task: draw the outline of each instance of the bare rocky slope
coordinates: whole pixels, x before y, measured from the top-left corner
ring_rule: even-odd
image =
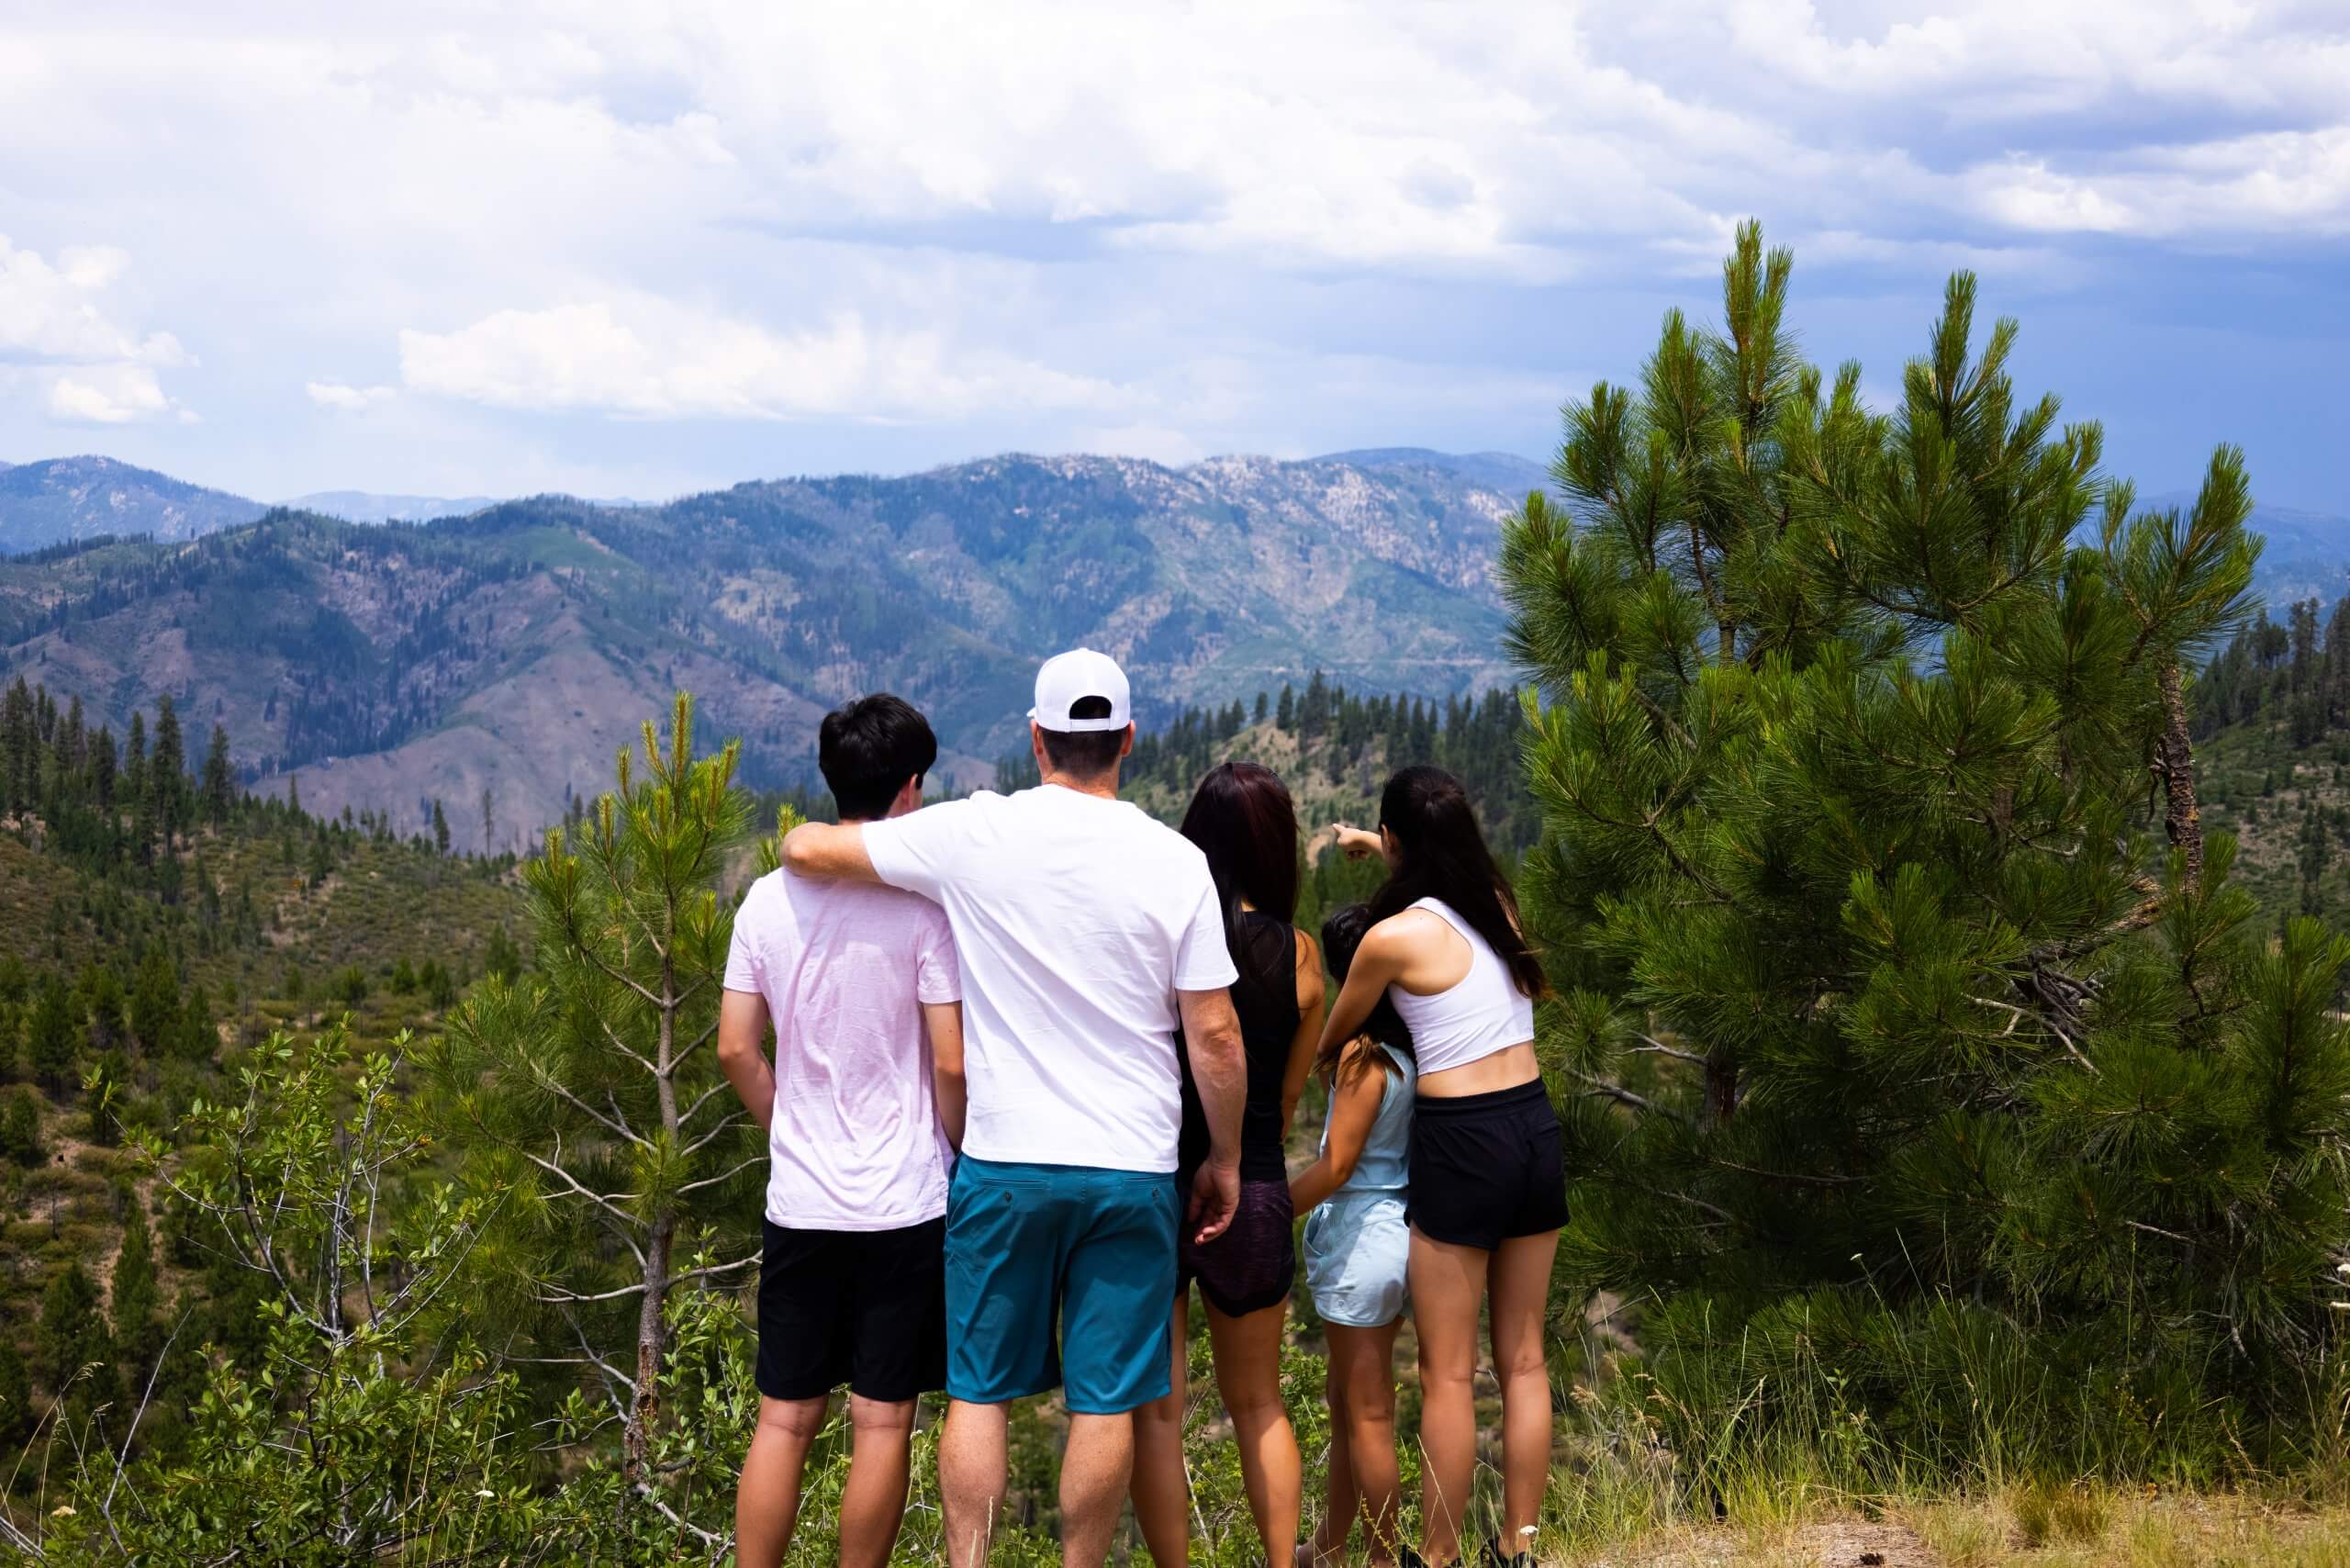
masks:
[[[698,694],[710,736],[741,735],[746,780],[781,786],[809,778],[815,722],[828,706],[863,689],[896,689],[931,711],[948,750],[941,769],[953,783],[980,782],[1018,738],[1035,660],[1079,642],[1107,648],[1129,663],[1147,725],[1192,702],[1218,704],[1325,671],[1352,689],[1441,697],[1481,691],[1506,678],[1492,567],[1501,524],[1540,473],[1533,465],[1399,450],[1300,462],[1232,456],[1177,468],[1125,458],[1005,456],[909,476],[770,480],[636,510],[540,497],[422,524],[359,525],[286,510],[191,541],[119,541],[0,562],[0,677],[24,673],[121,730],[133,705],[168,692],[183,699],[193,746],[218,722],[263,780],[296,776],[311,809],[378,808],[407,832],[441,799],[459,846],[510,846],[610,778],[613,754],[681,686]]]

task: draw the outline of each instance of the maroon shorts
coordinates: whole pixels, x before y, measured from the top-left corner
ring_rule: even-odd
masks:
[[[1179,1240],[1178,1298],[1183,1296],[1195,1278],[1205,1299],[1226,1317],[1239,1317],[1285,1301],[1291,1291],[1296,1265],[1292,1206],[1287,1180],[1243,1178],[1236,1216],[1225,1232],[1203,1247],[1194,1243],[1188,1220]],[[1187,1210],[1191,1188],[1187,1180],[1181,1189]]]

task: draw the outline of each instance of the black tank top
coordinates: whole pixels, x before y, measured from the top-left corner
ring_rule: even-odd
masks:
[[[1229,991],[1241,1032],[1247,1060],[1247,1095],[1242,1117],[1240,1174],[1247,1180],[1285,1180],[1281,1094],[1289,1053],[1301,1020],[1296,990],[1296,933],[1287,922],[1259,912],[1241,911],[1233,932],[1234,960],[1239,976]],[[1178,1166],[1185,1180],[1208,1159],[1211,1142],[1186,1051],[1179,1039],[1179,1062],[1181,1073],[1182,1115]]]

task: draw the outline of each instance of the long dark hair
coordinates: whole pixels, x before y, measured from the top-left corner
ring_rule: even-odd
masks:
[[[1362,938],[1374,922],[1368,905],[1357,902],[1337,909],[1325,919],[1320,931],[1323,951],[1330,970],[1342,987]],[[1384,991],[1357,1034],[1406,1056],[1415,1054],[1411,1033]],[[1334,1084],[1348,1040],[1329,1040],[1318,1047],[1315,1070]],[[1371,1058],[1366,1058],[1361,1065],[1368,1066]]]
[[[1260,764],[1244,761],[1221,763],[1201,780],[1179,830],[1205,855],[1223,914],[1227,945],[1244,980],[1275,991],[1283,981],[1294,988],[1293,975],[1270,973],[1278,958],[1271,946],[1294,954],[1289,944],[1252,944],[1243,939],[1239,917],[1243,900],[1286,929],[1294,917],[1299,880],[1298,828],[1292,799],[1279,776]]]
[[[1381,825],[1395,837],[1399,860],[1370,904],[1373,923],[1392,917],[1424,898],[1435,898],[1449,906],[1485,940],[1506,968],[1520,993],[1537,1001],[1549,993],[1540,959],[1519,928],[1515,893],[1492,856],[1461,785],[1452,774],[1433,766],[1416,765],[1401,769],[1387,781],[1381,797]]]

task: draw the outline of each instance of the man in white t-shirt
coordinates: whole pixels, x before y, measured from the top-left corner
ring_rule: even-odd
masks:
[[[786,840],[786,868],[801,876],[877,881],[934,898],[946,909],[964,980],[968,1116],[947,1210],[948,1416],[939,1455],[950,1559],[959,1568],[982,1563],[1006,1477],[1007,1403],[1061,1385],[1071,1419],[1060,1485],[1065,1563],[1102,1563],[1128,1485],[1134,1409],[1169,1392],[1169,1301],[1173,1296],[1179,1225],[1207,1240],[1226,1227],[1238,1198],[1238,1130],[1247,1070],[1227,990],[1235,976],[1213,880],[1197,847],[1117,797],[1120,761],[1133,745],[1128,681],[1109,656],[1082,648],[1047,661],[1037,677],[1031,730],[1042,786],[1007,797],[989,792],[864,827],[802,826]],[[1178,1028],[1207,1114],[1214,1152],[1189,1194],[1174,1187],[1181,1114]]]
[[[918,1395],[945,1385],[945,1224],[953,1137],[959,1137],[962,1058],[957,963],[945,915],[933,901],[887,887],[774,874],[754,882],[734,919],[717,1047],[722,1067],[768,1138],[770,1164],[758,1308],[760,1412],[738,1492],[736,1555],[744,1568],[774,1568],[789,1546],[808,1448],[823,1428],[832,1390],[847,1383],[854,1452],[840,1506],[838,1561],[848,1568],[882,1568],[896,1540],[908,1490],[910,1447]],[[819,761],[844,823],[877,820],[914,811],[938,748],[926,721],[902,700],[882,693],[848,704],[822,722]],[[771,1025],[777,1040],[772,1068],[761,1050]]]

